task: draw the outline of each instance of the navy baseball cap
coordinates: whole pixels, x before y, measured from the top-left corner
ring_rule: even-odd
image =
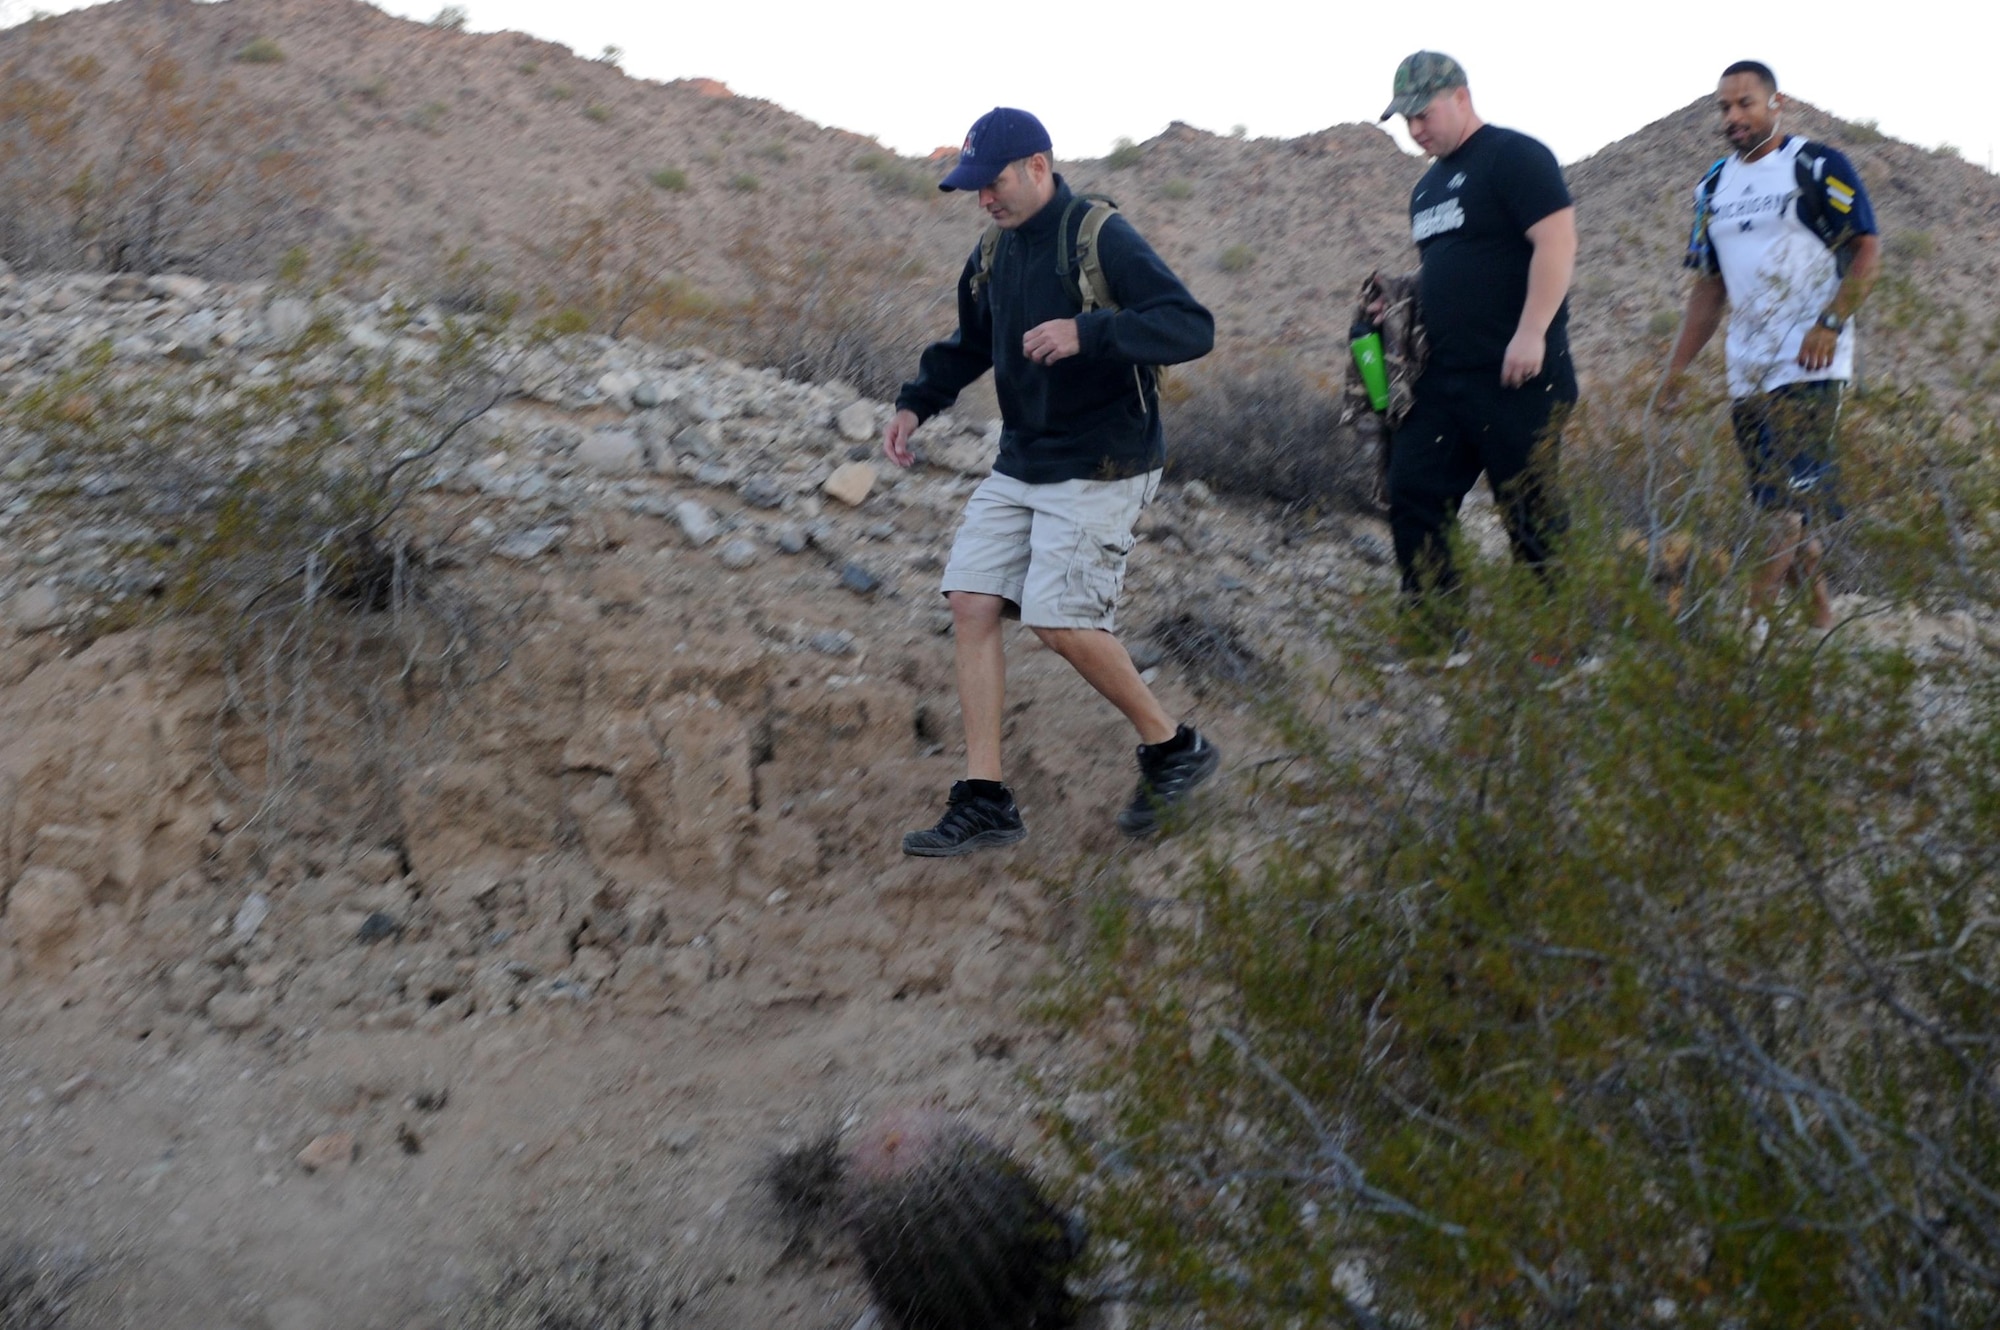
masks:
[[[940,183],[939,188],[944,191],[981,189],[991,184],[1008,164],[1039,152],[1051,152],[1052,144],[1046,129],[1034,115],[1019,109],[998,107],[979,118],[972,126],[964,141],[956,164]]]

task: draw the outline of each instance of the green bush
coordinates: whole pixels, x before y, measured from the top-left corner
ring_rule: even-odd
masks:
[[[439,10],[430,22],[433,27],[453,31],[461,31],[466,27],[469,17],[467,10],[462,5],[447,5]]]
[[[737,174],[731,177],[727,186],[732,192],[747,193],[757,192],[762,186],[756,175],[745,172]]]
[[[1657,310],[1648,318],[1647,329],[1648,335],[1656,339],[1670,337],[1678,331],[1681,323],[1681,316],[1679,312],[1671,310]]]
[[[267,64],[283,62],[286,58],[282,49],[273,39],[260,37],[251,40],[237,50],[231,57],[235,62],[250,64]]]
[[[610,108],[600,103],[593,103],[585,108],[583,112],[584,117],[596,123],[606,123],[611,117]]]
[[[1258,257],[1256,250],[1248,244],[1238,243],[1225,247],[1217,257],[1217,265],[1224,273],[1235,274],[1245,272],[1255,265]]]
[[[1471,650],[1456,669],[1420,671],[1397,662],[1394,614],[1336,620],[1340,671],[1320,700],[1277,716],[1278,752],[1223,848],[1146,896],[1101,889],[1086,897],[1094,942],[1066,985],[1060,1011],[1098,1051],[1105,1117],[1063,1116],[1105,1237],[1125,1244],[1144,1324],[1203,1325],[1869,1327],[1994,1324],[2000,1312],[2000,1009],[2000,738],[2000,553],[1967,518],[2000,502],[1992,413],[1952,444],[1922,392],[1885,390],[1859,399],[1842,435],[1855,516],[1827,533],[1857,583],[1899,606],[1967,611],[1949,627],[1849,618],[1824,640],[1789,606],[1760,638],[1740,623],[1742,581],[1765,532],[1745,514],[1733,457],[1718,471],[1707,427],[1661,430],[1622,405],[1636,390],[1603,393],[1567,440],[1573,526],[1553,585],[1511,565],[1471,559]]]
[[[1884,247],[1889,258],[1904,262],[1927,260],[1935,256],[1936,250],[1935,240],[1929,231],[1898,231],[1889,236]]]
[[[892,154],[880,152],[867,152],[856,158],[853,164],[855,170],[867,173],[876,188],[886,193],[913,197],[928,198],[936,192],[936,179],[924,170]]]
[[[1145,159],[1145,149],[1129,138],[1119,138],[1105,160],[1105,164],[1108,169],[1116,171],[1128,169],[1140,165]]]
[[[1184,201],[1193,197],[1195,190],[1192,182],[1184,178],[1175,178],[1164,182],[1161,186],[1159,192],[1161,198],[1171,201]]]
[[[670,192],[683,192],[690,188],[689,178],[683,169],[672,167],[657,169],[648,176],[649,183],[658,189]]]
[[[447,103],[432,100],[410,114],[410,125],[426,133],[437,133],[451,110]]]
[[[1881,132],[1878,121],[1871,119],[1854,121],[1839,121],[1838,126],[1841,137],[1846,143],[1856,146],[1868,146],[1883,142],[1886,136]]]

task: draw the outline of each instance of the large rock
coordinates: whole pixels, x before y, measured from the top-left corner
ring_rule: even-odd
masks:
[[[647,462],[645,449],[637,434],[630,429],[599,430],[585,437],[576,447],[575,458],[581,464],[597,471],[612,474],[627,474],[645,470]]]
[[[286,296],[272,300],[263,312],[262,321],[265,335],[276,342],[287,344],[296,341],[311,327],[314,310],[308,301],[300,297]]]
[[[684,500],[674,505],[675,518],[685,537],[691,545],[698,547],[706,544],[719,533],[720,526],[713,513],[703,504],[694,500]]]
[[[838,467],[823,484],[822,489],[825,494],[851,507],[858,507],[868,499],[877,479],[877,471],[873,465],[865,462],[850,462]]]
[[[47,631],[62,625],[65,617],[63,601],[59,591],[54,585],[44,582],[21,590],[11,597],[7,606],[7,615],[14,628],[23,635]]]
[[[861,400],[850,404],[835,415],[835,426],[841,436],[851,442],[862,442],[874,438],[877,410],[873,401]]]
[[[7,908],[0,920],[8,937],[31,963],[47,962],[63,953],[79,932],[89,907],[89,891],[84,878],[69,869],[36,866],[25,869],[7,896]]]

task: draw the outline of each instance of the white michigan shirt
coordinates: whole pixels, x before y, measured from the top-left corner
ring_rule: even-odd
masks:
[[[1832,364],[1819,371],[1807,371],[1796,362],[1803,339],[1823,311],[1831,306],[1840,283],[1834,254],[1798,217],[1795,159],[1805,140],[1794,135],[1753,164],[1733,155],[1722,166],[1712,199],[1708,232],[1731,306],[1725,346],[1731,396],[1739,399],[1797,382],[1852,378],[1856,336],[1852,323],[1840,334]]]

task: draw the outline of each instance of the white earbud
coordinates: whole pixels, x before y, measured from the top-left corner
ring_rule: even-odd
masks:
[[[1779,104],[1777,96],[1773,96],[1768,99],[1767,106],[1771,109],[1777,109]]]

